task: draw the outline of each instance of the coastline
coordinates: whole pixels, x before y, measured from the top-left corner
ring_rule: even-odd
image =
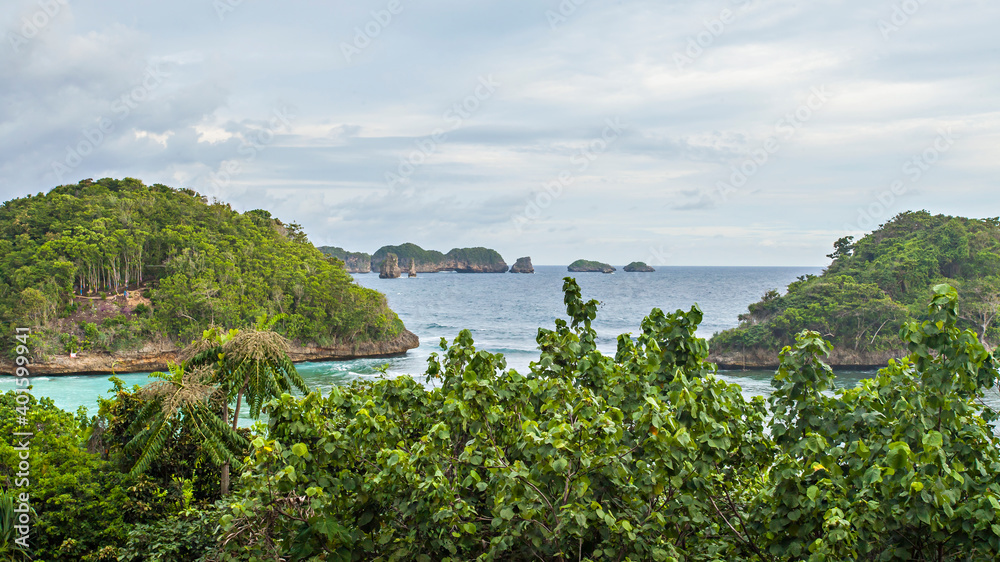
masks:
[[[38,375],[59,376],[121,374],[138,372],[165,371],[170,362],[176,363],[181,349],[171,343],[149,342],[140,350],[117,353],[80,353],[75,359],[65,355],[54,356],[47,362],[30,364],[29,368],[32,376]],[[366,342],[350,344],[342,344],[330,347],[312,346],[293,346],[288,355],[294,363],[313,361],[338,361],[365,358],[378,358],[405,355],[407,351],[419,346],[419,336],[405,329],[396,339],[380,342]],[[0,375],[12,375],[16,367],[12,361],[0,360]]]
[[[910,353],[904,349],[874,352],[859,352],[834,348],[822,361],[835,370],[874,370],[886,367],[890,359],[898,359],[906,356]],[[738,371],[743,370],[776,370],[780,365],[777,351],[753,348],[745,351],[728,351],[721,353],[710,352],[707,361],[715,363],[720,370]]]

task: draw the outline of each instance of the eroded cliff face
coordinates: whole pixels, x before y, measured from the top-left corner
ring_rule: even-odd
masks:
[[[522,257],[517,259],[515,264],[510,268],[510,273],[534,273],[532,262],[530,257]]]
[[[372,256],[371,262],[373,270],[380,267],[384,260],[391,254],[396,254],[398,263],[409,267],[410,260],[414,260],[416,273],[433,273],[447,271],[453,271],[465,273],[502,273],[507,271],[508,267],[500,254],[494,250],[482,247],[464,248],[455,248],[445,254],[435,250],[425,250],[411,242],[396,246],[384,246],[375,252]]]
[[[379,278],[399,278],[401,275],[401,270],[398,264],[398,257],[394,254],[390,253],[382,262],[379,268]]]
[[[166,371],[169,363],[177,363],[181,349],[170,343],[151,343],[136,351],[113,354],[81,352],[75,359],[65,355],[54,356],[45,362],[35,363],[29,366],[30,375],[118,374],[132,372]],[[409,350],[419,346],[419,337],[405,329],[396,339],[382,342],[345,343],[330,347],[293,345],[289,355],[293,362],[343,360],[404,355]],[[0,374],[13,374],[16,365],[4,359],[0,364]]]
[[[710,352],[708,361],[716,363],[720,369],[735,370],[745,369],[764,370],[777,369],[779,365],[778,350],[763,350],[754,348],[744,351],[732,351],[724,353],[718,353]],[[894,351],[860,353],[850,349],[844,349],[834,348],[828,357],[823,360],[832,367],[839,368],[876,369],[885,367],[890,359],[903,357],[908,355],[908,351],[902,349]]]
[[[367,273],[371,272],[371,257],[367,254],[350,254],[344,259],[345,267],[349,273]]]

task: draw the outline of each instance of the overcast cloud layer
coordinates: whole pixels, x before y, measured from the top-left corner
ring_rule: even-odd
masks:
[[[364,251],[407,241],[444,251],[456,246],[493,246],[509,261],[528,254],[536,264],[564,264],[578,258],[677,265],[826,265],[833,239],[869,230],[905,209],[980,217],[1000,215],[998,182],[1000,134],[1000,3],[984,0],[677,1],[603,0],[359,1],[355,2],[206,0],[5,0],[0,20],[0,196],[5,200],[87,178],[124,177],[194,189],[244,210],[262,208],[303,226],[313,242]]]

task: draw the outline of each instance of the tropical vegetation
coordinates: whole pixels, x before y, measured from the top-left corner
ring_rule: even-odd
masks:
[[[188,351],[188,359],[149,390],[117,388],[96,417],[58,411],[47,399],[31,399],[30,424],[38,429],[38,475],[33,494],[39,530],[32,554],[43,560],[537,560],[694,561],[995,560],[1000,554],[1000,444],[993,427],[998,415],[981,401],[1000,376],[997,361],[973,329],[964,329],[959,293],[947,284],[933,287],[919,319],[905,322],[897,334],[907,354],[852,389],[834,389],[834,374],[823,360],[832,347],[818,332],[803,331],[781,351],[772,397],[747,399],[708,362],[709,343],[695,335],[703,314],[698,308],[666,314],[655,308],[643,321],[638,335],[622,334],[613,357],[599,352],[594,324],[599,303],[584,300],[576,281],[564,280],[567,317],[538,332],[539,359],[523,374],[507,367],[503,356],[478,349],[467,330],[430,357],[423,384],[408,376],[361,381],[328,392],[292,392],[295,376],[285,370],[273,336],[255,336],[263,364],[237,375],[236,333],[208,333]],[[221,495],[219,461],[229,457],[198,432],[211,412],[228,416],[241,391],[269,420],[240,435],[250,442],[233,466],[239,475],[228,495]],[[146,410],[194,422],[176,424],[150,466],[139,466],[132,442],[145,443]],[[5,437],[0,443],[0,483],[10,489],[15,452]],[[0,431],[11,436],[17,405],[13,391],[0,399]],[[247,332],[268,332],[268,318]],[[191,386],[177,399],[176,388]]]
[[[838,239],[830,256],[832,263],[819,275],[806,275],[789,285],[785,295],[770,290],[741,317],[739,327],[716,334],[711,341],[714,355],[747,354],[763,350],[776,364],[778,348],[791,344],[802,330],[816,331],[828,338],[848,361],[883,352],[898,353],[905,349],[897,337],[900,328],[922,316],[925,296],[934,285],[947,283],[956,288],[963,300],[957,325],[974,330],[990,350],[1000,341],[1000,326],[996,323],[1000,310],[1000,218],[974,219],[931,214],[922,211],[902,213],[859,240],[848,237]]]
[[[299,225],[278,220],[262,209],[238,213],[230,205],[208,199],[189,189],[175,189],[159,184],[147,186],[137,179],[106,179],[56,187],[47,193],[6,201],[0,208],[0,330],[9,334],[14,326],[34,328],[29,347],[37,360],[49,355],[86,350],[118,351],[138,348],[150,341],[170,341],[182,346],[212,326],[249,326],[259,315],[282,315],[276,330],[296,342],[330,345],[340,342],[389,340],[402,332],[403,325],[380,293],[355,285],[339,260],[327,257],[310,244]],[[5,338],[0,351],[9,351],[11,345]]]

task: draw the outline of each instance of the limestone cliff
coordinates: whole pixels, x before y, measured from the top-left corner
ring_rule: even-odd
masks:
[[[482,247],[466,248],[455,248],[445,254],[435,250],[425,250],[416,244],[406,243],[396,246],[384,246],[372,254],[372,265],[377,268],[390,253],[396,255],[399,263],[407,264],[413,262],[416,273],[432,273],[446,271],[453,271],[465,273],[502,273],[507,271],[508,267],[499,253],[494,250]]]
[[[510,272],[513,273],[535,273],[531,261],[531,257],[522,257],[517,259],[516,263],[511,267]]]
[[[346,270],[350,273],[368,273],[372,271],[372,256],[363,252],[350,252],[342,248],[330,246],[323,246],[317,248],[326,255],[334,257],[342,261]]]
[[[398,264],[398,259],[396,255],[390,252],[382,262],[379,269],[379,278],[399,278],[401,275],[401,270]]]
[[[102,374],[156,371],[166,371],[170,362],[178,363],[181,350],[171,343],[149,343],[140,350],[113,354],[82,352],[73,359],[67,354],[52,357],[44,362],[38,362],[29,366],[30,375],[57,375]],[[398,356],[419,346],[419,337],[405,329],[399,336],[390,340],[377,342],[345,343],[327,347],[311,345],[293,345],[289,355],[293,362],[340,360]],[[0,374],[13,374],[16,365],[7,360],[0,360]]]

